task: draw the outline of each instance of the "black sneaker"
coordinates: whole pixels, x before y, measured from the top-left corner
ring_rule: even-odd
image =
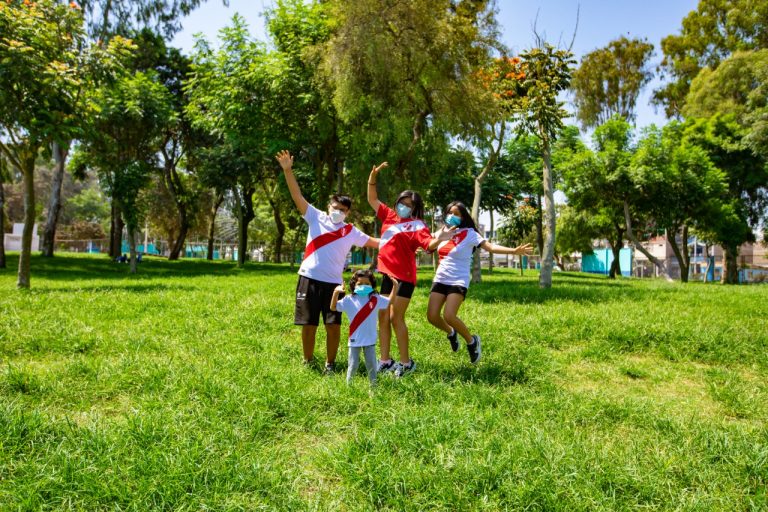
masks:
[[[395,377],[400,378],[406,375],[411,373],[415,370],[416,366],[415,362],[411,358],[408,364],[405,365],[401,363],[398,363],[395,372]]]
[[[451,348],[454,352],[457,352],[459,348],[458,339],[458,334],[455,329],[452,329],[452,331],[448,336],[447,334],[447,339],[449,340]]]
[[[472,335],[472,343],[468,344],[467,347],[471,363],[476,364],[480,360],[481,356],[481,342],[480,337],[476,335]]]
[[[379,360],[377,371],[377,373],[382,373],[394,371],[395,369],[396,364],[394,360],[390,360],[389,362],[386,362]]]
[[[335,361],[334,363],[330,363],[326,362],[323,374],[327,376],[333,375],[335,372]]]

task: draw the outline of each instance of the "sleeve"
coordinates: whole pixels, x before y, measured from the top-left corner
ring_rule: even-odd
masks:
[[[353,226],[352,230],[350,234],[353,245],[359,247],[363,247],[367,243],[370,238],[370,236],[364,233],[357,228]]]
[[[349,300],[345,297],[338,300],[336,306],[337,311],[342,312],[349,314],[348,309],[349,304]]]
[[[304,220],[309,224],[310,224],[316,221],[320,212],[312,204],[308,204],[307,208],[303,216]]]
[[[377,310],[384,309],[386,309],[389,305],[389,300],[386,296],[379,295],[377,302]]]
[[[480,233],[474,230],[472,230],[474,235],[474,241],[473,246],[478,247],[486,240]]]
[[[397,214],[390,208],[382,202],[380,202],[380,206],[376,213],[378,219],[384,222],[389,221],[390,223],[396,221]],[[395,219],[392,218],[395,217]]]
[[[425,224],[424,227],[415,232],[413,238],[415,241],[417,247],[420,247],[426,251],[429,250],[429,245],[433,238],[431,233],[428,227]]]

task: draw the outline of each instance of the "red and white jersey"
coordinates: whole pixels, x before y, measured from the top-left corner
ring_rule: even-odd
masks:
[[[343,283],[342,274],[346,258],[352,246],[362,247],[368,242],[369,236],[360,231],[351,224],[340,223],[334,224],[328,215],[309,204],[303,217],[308,226],[307,244],[304,253],[304,258],[298,271],[300,275],[319,281],[330,283],[339,284]]]
[[[434,279],[434,282],[452,286],[461,286],[465,288],[469,288],[471,265],[474,248],[480,245],[485,239],[475,230],[470,228],[457,229],[453,237],[449,240],[442,242],[437,248],[440,260]]]
[[[376,215],[382,222],[382,231],[380,239],[377,270],[401,281],[416,284],[416,265],[415,252],[420,247],[427,251],[432,238],[430,231],[422,220],[413,218],[403,219],[398,216],[394,210],[381,203]]]
[[[353,294],[340,299],[337,303],[336,307],[337,311],[346,313],[350,320],[350,328],[348,345],[351,347],[361,347],[376,344],[377,336],[377,326],[378,310],[385,309],[389,306],[389,298],[376,294],[364,297]]]

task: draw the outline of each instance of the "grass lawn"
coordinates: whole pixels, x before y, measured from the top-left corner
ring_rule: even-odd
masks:
[[[465,352],[451,353],[447,339],[425,321],[431,271],[423,271],[408,314],[412,352],[418,372],[399,381],[384,375],[372,392],[362,371],[353,386],[345,385],[346,348],[340,349],[338,374],[328,377],[302,365],[299,332],[292,324],[295,273],[286,266],[252,264],[242,271],[224,262],[144,260],[138,276],[102,257],[60,255],[51,260],[33,257],[32,292],[15,291],[17,255],[10,255],[8,269],[0,270],[0,510],[635,510],[768,510],[768,287],[668,283],[556,273],[552,290],[539,290],[535,273],[496,271],[470,290],[460,316],[483,340],[483,360],[473,368]],[[321,336],[316,353],[321,361],[326,350]]]

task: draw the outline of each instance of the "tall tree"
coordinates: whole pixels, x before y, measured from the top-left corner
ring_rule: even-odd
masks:
[[[6,262],[5,243],[5,195],[4,184],[9,181],[10,173],[8,167],[7,159],[2,151],[0,153],[0,238],[0,269],[4,269],[7,265]]]
[[[563,108],[563,102],[559,100],[559,94],[569,88],[572,74],[572,67],[575,62],[570,51],[555,48],[545,43],[539,47],[525,51],[521,55],[525,71],[521,86],[524,92],[515,102],[514,109],[515,117],[522,132],[532,134],[538,138],[543,162],[542,181],[544,196],[544,249],[542,257],[539,285],[543,288],[551,288],[556,230],[556,212],[554,200],[554,184],[551,158],[553,144],[564,125],[562,120],[569,115]]]
[[[572,86],[577,117],[584,128],[591,128],[606,122],[616,114],[630,122],[634,122],[637,99],[642,89],[652,79],[652,72],[648,66],[649,60],[653,54],[654,46],[643,39],[629,39],[623,36],[603,47],[586,54],[581,60],[580,66],[573,73]]]
[[[679,117],[684,107],[691,83],[703,67],[714,69],[725,59],[737,51],[763,49],[768,48],[768,3],[754,0],[700,0],[696,10],[692,11],[683,19],[680,33],[664,37],[661,44],[664,56],[660,68],[662,77],[667,77],[670,81],[654,93],[654,101],[664,107],[668,117]]]
[[[30,254],[35,216],[34,164],[40,150],[53,144],[71,140],[82,132],[82,113],[90,103],[82,104],[84,95],[76,93],[90,90],[98,81],[108,77],[117,70],[127,45],[123,38],[115,38],[107,46],[87,45],[81,14],[75,4],[63,5],[51,0],[43,0],[37,3],[23,2],[3,3],[0,7],[0,60],[3,64],[3,71],[0,76],[0,149],[12,165],[20,170],[23,176],[25,208],[25,218],[17,285],[22,289],[30,286]]]

